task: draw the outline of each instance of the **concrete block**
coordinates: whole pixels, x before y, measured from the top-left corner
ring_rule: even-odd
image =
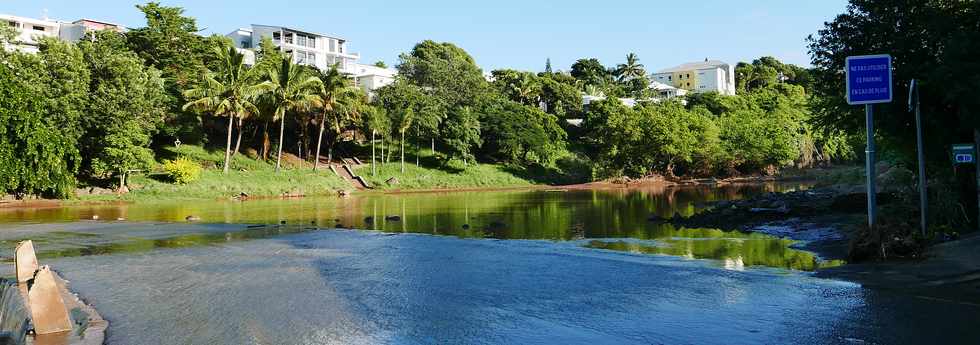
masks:
[[[34,248],[31,240],[27,240],[19,243],[16,247],[15,251],[16,255],[15,264],[17,282],[22,283],[34,278],[34,275],[38,268],[38,263],[35,254]]]
[[[42,266],[36,273],[33,284],[28,291],[28,304],[32,317],[32,321],[36,334],[48,334],[68,331],[72,330],[72,323],[58,284],[53,274],[48,266]]]

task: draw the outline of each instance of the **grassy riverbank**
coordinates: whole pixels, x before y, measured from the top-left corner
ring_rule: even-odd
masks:
[[[124,194],[83,194],[78,197],[84,201],[109,201],[116,200],[142,202],[191,199],[211,199],[232,198],[244,192],[251,197],[265,197],[311,195],[328,195],[340,190],[351,190],[352,186],[325,167],[314,173],[311,164],[297,159],[293,156],[284,156],[283,168],[279,173],[275,173],[275,163],[247,157],[241,153],[233,158],[230,173],[224,174],[221,168],[224,158],[220,150],[210,151],[198,146],[183,145],[180,149],[165,149],[160,156],[170,159],[184,157],[195,161],[204,168],[198,180],[184,184],[175,184],[168,181],[158,166],[153,171],[129,177],[128,186],[131,192]]]
[[[400,189],[411,190],[442,189],[496,188],[531,186],[536,183],[517,175],[504,166],[489,164],[470,164],[465,167],[459,166],[433,167],[417,166],[412,162],[405,162],[405,173],[401,173],[401,164],[397,162],[378,164],[376,174],[372,174],[370,163],[354,170],[378,190],[396,190]],[[386,182],[391,178],[397,179],[397,183],[390,184]]]

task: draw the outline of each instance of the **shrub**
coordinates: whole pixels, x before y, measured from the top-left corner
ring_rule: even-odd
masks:
[[[196,162],[185,157],[182,157],[175,160],[168,161],[163,164],[163,168],[170,178],[175,184],[184,184],[195,181],[199,178],[202,170],[201,166]]]

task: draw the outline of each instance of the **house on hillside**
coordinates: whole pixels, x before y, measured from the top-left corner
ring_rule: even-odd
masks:
[[[692,62],[661,70],[653,74],[651,79],[656,82],[695,93],[716,92],[726,95],[735,95],[735,85],[734,66],[721,61],[706,59],[702,62]]]

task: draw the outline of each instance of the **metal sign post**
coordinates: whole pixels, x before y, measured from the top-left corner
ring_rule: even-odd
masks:
[[[868,213],[868,224],[870,229],[875,230],[876,219],[875,150],[873,119],[873,104],[880,103],[887,103],[892,101],[892,80],[891,69],[892,65],[890,55],[868,55],[864,56],[848,56],[845,63],[847,102],[852,105],[865,105],[867,133],[866,162]]]
[[[915,117],[917,136],[917,150],[918,168],[919,182],[920,204],[920,229],[924,239],[927,235],[927,178],[925,172],[925,164],[923,138],[923,132],[921,122],[921,116],[918,86],[915,79],[912,79],[910,84],[909,97],[909,111],[914,111]]]

